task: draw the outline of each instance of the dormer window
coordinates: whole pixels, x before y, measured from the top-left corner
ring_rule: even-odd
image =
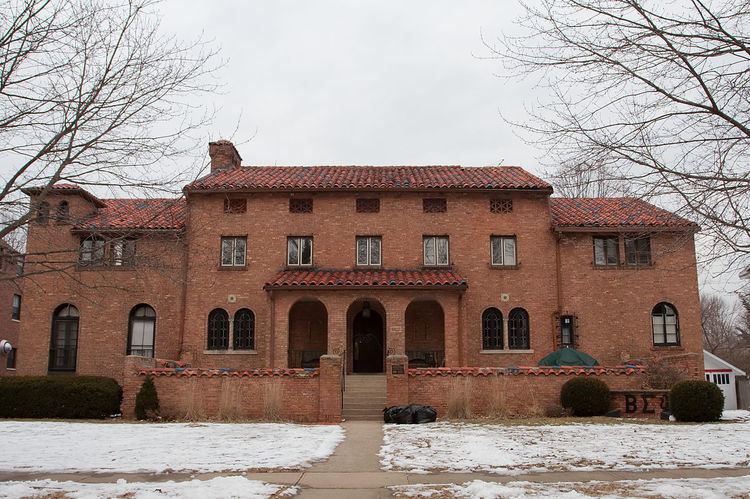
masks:
[[[56,220],[61,223],[65,223],[69,221],[70,212],[69,211],[69,203],[66,201],[62,201],[57,205]]]
[[[35,220],[37,224],[44,225],[48,224],[49,218],[49,203],[43,200],[38,206],[36,212],[36,218]]]

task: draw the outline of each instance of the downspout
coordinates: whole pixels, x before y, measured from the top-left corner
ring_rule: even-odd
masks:
[[[186,306],[188,287],[188,274],[190,254],[189,234],[190,234],[190,208],[186,194],[185,198],[186,208],[186,213],[185,228],[183,233],[184,239],[182,244],[184,255],[182,267],[181,319],[182,318],[179,337],[178,360],[182,360],[184,352],[184,339],[187,320],[186,315]]]
[[[275,346],[276,330],[275,326],[276,322],[275,313],[275,299],[273,290],[269,288],[268,292],[270,303],[270,332],[269,343],[270,365],[271,369],[275,367]]]

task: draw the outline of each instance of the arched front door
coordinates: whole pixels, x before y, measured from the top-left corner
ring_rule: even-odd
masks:
[[[374,310],[367,309],[360,312],[355,316],[353,323],[353,373],[380,373],[384,372],[384,345],[383,322],[382,316]]]

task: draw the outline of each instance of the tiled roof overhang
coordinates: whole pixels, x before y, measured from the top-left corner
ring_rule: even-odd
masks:
[[[465,279],[451,270],[287,270],[280,272],[272,279],[265,284],[264,289],[268,290],[279,289],[331,289],[364,288],[398,289],[402,288],[417,289],[454,289],[461,290],[466,289],[468,285]]]
[[[25,194],[31,196],[37,196],[45,192],[49,194],[66,194],[79,195],[93,204],[98,207],[103,207],[107,205],[100,199],[79,186],[75,184],[59,183],[48,187],[31,187],[20,189]]]

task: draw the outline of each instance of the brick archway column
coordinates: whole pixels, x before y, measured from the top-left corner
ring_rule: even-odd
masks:
[[[273,331],[272,331],[274,350],[272,362],[272,367],[277,368],[287,368],[289,356],[288,354],[289,338],[289,312],[291,307],[295,300],[291,293],[287,292],[275,292],[273,297],[275,317],[273,321]]]
[[[349,304],[353,298],[351,293],[343,291],[338,291],[325,297],[320,297],[327,309],[328,316],[327,333],[327,355],[339,355],[346,349],[347,341],[347,312]]]
[[[408,293],[400,292],[389,297],[383,301],[387,316],[386,347],[386,355],[405,355],[405,317],[406,309],[411,301],[411,297]]]
[[[445,359],[445,367],[460,367],[460,313],[460,295],[451,293],[440,298],[440,304],[443,309],[444,317],[444,337]]]

